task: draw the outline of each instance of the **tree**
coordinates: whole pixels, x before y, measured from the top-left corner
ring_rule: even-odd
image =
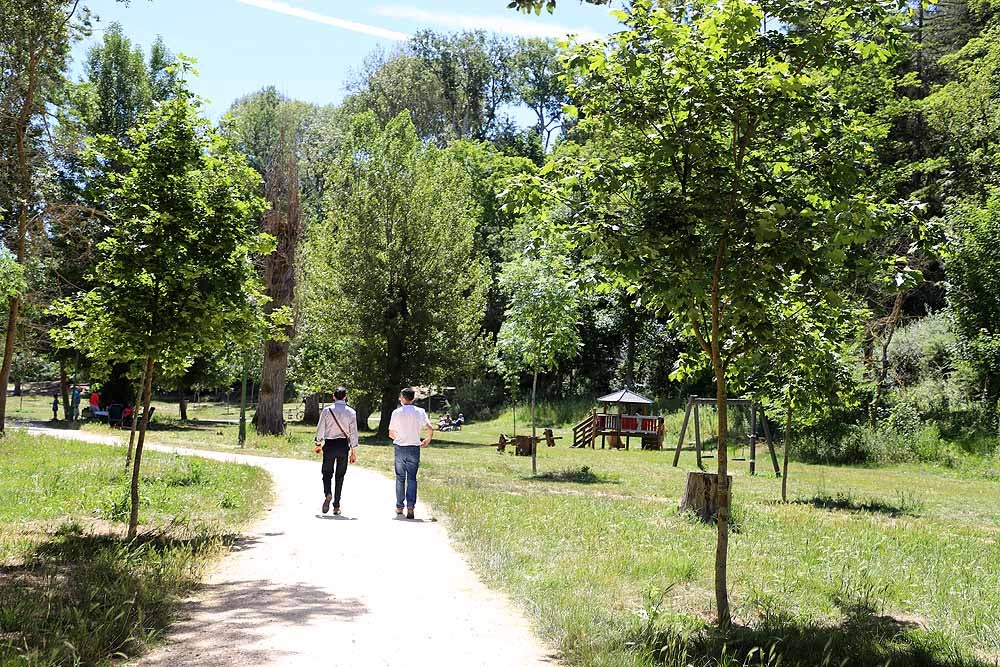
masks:
[[[74,23],[78,2],[67,0],[0,0],[0,166],[0,222],[5,244],[13,251],[16,261],[23,266],[29,261],[28,235],[41,227],[40,221],[45,207],[38,186],[48,159],[42,145],[41,128],[47,105],[62,80],[68,56],[69,44],[79,27]],[[4,431],[6,413],[7,387],[16,350],[15,346],[22,303],[21,294],[15,294],[8,300],[8,315],[0,377],[0,434]]]
[[[627,27],[607,44],[583,44],[570,53],[569,94],[579,105],[584,129],[594,134],[595,152],[549,163],[541,172],[544,182],[529,191],[528,201],[539,210],[565,204],[573,210],[567,227],[585,255],[598,256],[611,281],[625,281],[647,297],[650,305],[682,316],[714,374],[718,406],[718,501],[715,591],[719,624],[730,624],[727,576],[730,500],[727,447],[729,384],[743,357],[780,334],[770,319],[770,302],[797,280],[808,308],[839,297],[837,288],[880,266],[855,250],[884,231],[890,208],[869,186],[871,143],[882,131],[865,113],[845,103],[844,85],[860,72],[879,72],[886,96],[892,95],[886,70],[899,36],[893,8],[884,4],[842,0],[820,4],[809,0],[694,2],[665,5],[639,0],[620,17]]]
[[[542,140],[544,149],[548,150],[553,133],[561,129],[563,118],[563,106],[569,103],[557,50],[551,40],[535,39],[520,39],[515,57],[515,73],[514,84],[518,98],[535,114],[536,120],[534,129]]]
[[[411,38],[408,48],[438,79],[442,96],[446,139],[489,139],[501,124],[503,107],[514,99],[513,73],[515,48],[509,40],[489,35],[484,31],[468,32],[452,35],[442,35],[429,31],[420,31]]]
[[[251,260],[254,255],[267,250],[267,240],[258,233],[256,218],[266,207],[257,194],[259,178],[242,156],[231,149],[198,114],[199,102],[179,83],[173,97],[149,113],[139,126],[129,131],[127,143],[105,136],[99,137],[90,158],[94,179],[100,182],[108,208],[104,213],[114,224],[107,239],[100,244],[95,273],[101,277],[88,292],[59,306],[70,322],[52,334],[63,344],[84,345],[101,357],[128,362],[141,360],[143,368],[142,417],[132,470],[129,538],[135,537],[138,521],[140,468],[155,369],[167,375],[180,373],[197,353],[241,336],[258,317],[262,297]],[[107,173],[102,168],[110,163],[115,167]]]
[[[302,232],[298,154],[304,119],[308,111],[308,105],[288,100],[271,87],[236,102],[223,122],[223,131],[248,158],[249,162],[263,177],[263,194],[270,206],[262,217],[262,230],[277,240],[275,250],[264,258],[263,272],[268,314],[284,309],[290,309],[295,299],[296,277],[296,256]],[[285,432],[284,403],[290,339],[294,336],[294,327],[290,324],[277,336],[264,341],[260,394],[254,422],[258,435],[279,435]]]
[[[433,385],[458,375],[478,361],[484,298],[481,264],[473,246],[475,214],[468,178],[461,163],[451,152],[422,143],[405,111],[383,128],[371,112],[355,116],[331,171],[327,219],[310,228],[303,319],[311,330],[327,337],[337,355],[330,364],[354,393],[375,396],[381,403],[380,435],[386,435],[399,390],[405,384]]]
[[[531,413],[532,429],[532,475],[537,474],[536,407],[537,380],[540,371],[554,370],[560,359],[575,354],[579,345],[577,326],[579,312],[576,285],[570,274],[570,264],[567,258],[549,251],[536,259],[525,253],[506,264],[500,276],[501,289],[509,301],[497,341],[498,355],[502,367],[511,372],[527,369],[532,373]]]
[[[996,252],[1000,244],[1000,194],[994,194],[983,207],[968,203],[955,208],[948,217],[951,237],[945,259],[950,283],[948,297],[960,342],[961,355],[975,370],[987,409],[995,415],[1000,397],[1000,268]]]

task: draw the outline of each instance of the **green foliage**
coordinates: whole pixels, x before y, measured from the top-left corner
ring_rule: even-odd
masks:
[[[998,266],[997,249],[1000,245],[1000,195],[994,194],[983,207],[969,203],[955,208],[949,218],[953,232],[946,261],[950,285],[948,296],[960,341],[961,355],[975,371],[983,395],[989,397],[994,407],[1000,394],[1000,271]]]
[[[500,275],[500,286],[509,303],[497,340],[498,363],[505,375],[515,375],[524,370],[537,372],[554,369],[562,358],[574,355],[579,347],[577,324],[579,309],[576,282],[571,276],[571,265],[567,258],[550,249],[544,249],[534,258],[528,248],[520,257],[507,263]]]
[[[9,299],[14,296],[19,295],[25,291],[27,287],[24,268],[6,248],[0,247],[0,304],[4,304]]]
[[[169,374],[185,368],[200,350],[247,333],[259,318],[261,304],[256,276],[249,258],[266,250],[269,243],[256,232],[256,217],[264,208],[256,193],[260,178],[198,115],[198,104],[183,87],[173,97],[153,110],[139,126],[129,131],[127,144],[106,136],[98,137],[90,156],[93,178],[99,183],[108,218],[115,223],[106,240],[100,243],[93,288],[77,300],[60,304],[70,323],[53,333],[61,343],[82,346],[98,357],[125,361],[154,357]]]
[[[434,384],[459,375],[478,361],[485,291],[479,254],[474,245],[476,211],[467,174],[457,153],[421,143],[407,113],[403,113],[383,128],[372,113],[355,115],[328,177],[327,217],[310,228],[306,253],[302,325],[318,347],[312,358],[326,358],[327,382],[347,384],[355,394],[381,398],[385,392],[394,397],[404,383]]]

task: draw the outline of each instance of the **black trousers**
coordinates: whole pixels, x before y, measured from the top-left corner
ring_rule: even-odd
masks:
[[[333,505],[339,508],[344,480],[348,465],[348,458],[350,449],[348,440],[344,438],[326,439],[323,448],[322,478],[325,495],[331,495],[331,478],[335,481],[333,494],[334,498]]]

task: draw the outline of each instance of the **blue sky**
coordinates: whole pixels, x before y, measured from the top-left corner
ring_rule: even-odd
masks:
[[[86,0],[86,4],[100,20],[95,23],[95,36],[75,46],[76,72],[88,46],[100,38],[101,30],[111,22],[121,23],[126,33],[145,50],[159,34],[171,50],[196,58],[200,76],[192,81],[193,89],[209,101],[207,113],[216,120],[237,97],[271,84],[290,97],[317,103],[337,102],[343,97],[345,81],[361,65],[366,55],[379,47],[389,49],[417,30],[428,28],[443,32],[480,28],[514,36],[560,37],[569,31],[586,37],[606,35],[619,27],[607,9],[573,0],[561,0],[555,14],[525,15],[506,8],[507,0],[377,0],[370,2],[352,2],[348,0],[133,0],[127,5],[110,0]]]

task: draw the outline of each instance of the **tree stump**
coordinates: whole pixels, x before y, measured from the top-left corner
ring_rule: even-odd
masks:
[[[516,436],[514,443],[515,445],[515,456],[532,456],[533,441],[531,436]]]
[[[548,447],[554,447],[556,446],[554,434],[552,428],[545,428],[543,433],[546,443]]]
[[[717,503],[718,483],[718,475],[714,473],[688,472],[686,488],[680,503],[680,510],[693,512],[706,522],[714,522],[718,509]],[[727,476],[728,482],[731,490],[732,486],[732,476]]]

